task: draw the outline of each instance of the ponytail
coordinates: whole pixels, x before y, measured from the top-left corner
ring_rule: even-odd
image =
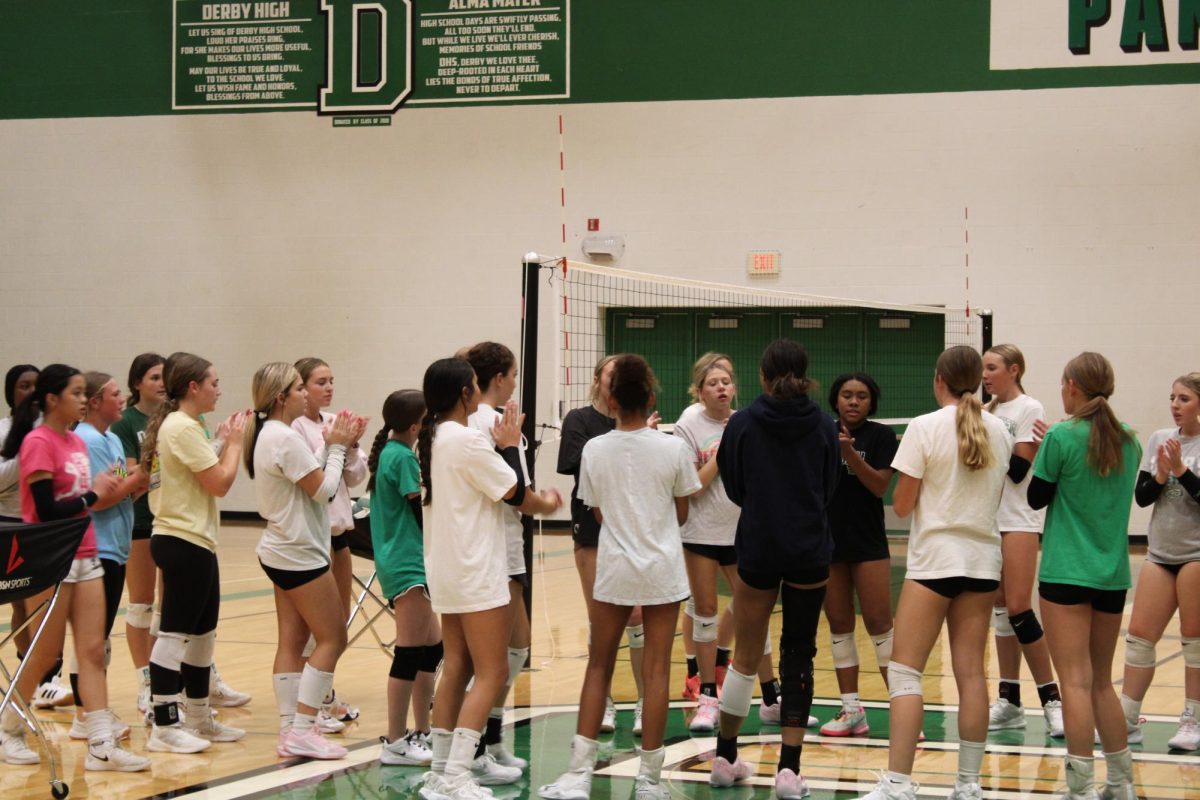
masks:
[[[390,437],[391,429],[385,421],[384,425],[378,432],[374,438],[367,462],[368,469],[370,473],[366,489],[369,493],[374,491],[375,482],[379,459],[383,448]]]
[[[46,398],[50,395],[61,395],[66,389],[73,377],[80,374],[79,370],[63,364],[51,364],[40,372],[36,389],[20,403],[14,411],[12,427],[0,453],[0,457],[11,459],[17,457],[21,446],[26,436],[31,432],[37,421],[38,415],[46,411]]]
[[[247,426],[243,434],[243,464],[252,481],[255,477],[254,462],[254,455],[255,447],[263,426],[269,415],[268,413],[260,410],[255,410],[252,423]]]
[[[243,463],[251,479],[255,478],[254,461],[255,447],[263,426],[275,409],[280,397],[286,397],[298,380],[302,380],[296,367],[286,362],[269,362],[258,369],[252,379],[252,401],[254,405],[254,422],[244,430]]]
[[[374,439],[368,460],[368,466],[371,476],[367,485],[368,493],[374,490],[376,473],[380,457],[392,431],[406,431],[421,420],[425,413],[424,397],[421,391],[410,389],[394,391],[385,399],[382,410],[383,426]]]
[[[981,400],[971,391],[959,397],[956,414],[956,430],[960,460],[967,469],[974,471],[985,469],[991,466],[993,456],[987,431],[983,421]]]
[[[166,392],[166,401],[160,405],[148,421],[141,447],[141,455],[139,463],[143,470],[149,473],[152,467],[157,447],[157,437],[162,423],[169,414],[179,409],[181,400],[186,397],[191,383],[202,383],[212,363],[201,357],[185,352],[175,352],[164,361],[163,381]]]
[[[1087,462],[1101,477],[1106,477],[1121,466],[1123,461],[1122,449],[1125,443],[1132,438],[1132,433],[1123,427],[1108,403],[1108,399],[1115,390],[1115,374],[1110,362],[1100,353],[1084,352],[1069,361],[1064,369],[1063,378],[1074,383],[1077,389],[1088,399],[1072,414],[1073,418],[1088,421],[1092,424],[1088,439]]]
[[[428,411],[422,419],[421,426],[418,436],[418,457],[422,482],[425,489],[423,504],[427,506],[431,504],[432,496],[432,448],[433,440],[436,429],[436,415]]]

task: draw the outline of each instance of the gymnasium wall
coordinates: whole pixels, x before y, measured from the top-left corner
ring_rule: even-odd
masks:
[[[418,384],[427,362],[483,337],[518,344],[521,254],[530,251],[579,259],[588,217],[627,242],[621,268],[746,284],[746,253],[760,248],[782,252],[782,273],[758,285],[843,297],[992,308],[998,340],[1019,343],[1030,362],[1026,388],[1057,416],[1060,367],[1083,348],[1110,356],[1119,376],[1114,406],[1142,437],[1170,423],[1166,399],[1173,376],[1200,368],[1197,317],[1200,188],[1200,68],[1175,15],[1190,2],[1166,2],[1168,50],[1151,50],[1152,30],[1128,53],[1118,45],[1125,16],[1120,0],[1084,55],[1071,56],[1061,8],[1044,20],[1036,10],[1052,4],[929,2],[880,11],[877,3],[773,2],[572,2],[569,7],[569,97],[524,102],[405,104],[383,124],[344,128],[311,109],[192,112],[172,110],[170,3],[118,0],[111,4],[43,3],[0,9],[0,257],[4,363],[61,361],[123,375],[131,356],[143,350],[194,350],[216,362],[225,392],[217,417],[248,403],[250,375],[263,361],[317,354],[334,365],[337,404],[376,415],[386,392]],[[243,475],[222,507],[252,510],[253,486]],[[554,379],[547,369],[539,382],[540,411],[550,418]],[[549,483],[557,448],[550,442],[539,451],[539,478]],[[542,340],[546,362],[554,342],[548,325]],[[1143,533],[1147,516],[1135,512],[1132,530]],[[560,114],[565,168],[560,175]]]

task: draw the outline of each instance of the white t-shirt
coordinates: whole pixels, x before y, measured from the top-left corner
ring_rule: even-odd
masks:
[[[500,501],[516,483],[516,476],[482,433],[452,420],[437,425],[431,449],[432,501],[425,514],[424,545],[426,574],[433,610],[438,613],[468,613],[506,606],[510,599],[506,566],[505,517],[508,508]]]
[[[1030,507],[1027,498],[1028,486],[1032,479],[1032,466],[1020,484],[1015,484],[1006,477],[997,516],[997,524],[1000,532],[1042,532],[1045,519],[1045,509],[1035,510]],[[1045,418],[1044,408],[1040,402],[1025,394],[1021,394],[1013,400],[996,405],[991,413],[1003,423],[1015,443],[1033,443],[1033,424],[1036,420]]]
[[[523,531],[520,512],[514,507],[500,501],[505,522],[507,574],[511,576],[525,574]],[[483,434],[494,449],[493,426],[502,416],[502,412],[487,404],[480,403],[476,412],[469,417],[467,425]],[[529,487],[531,483],[526,460],[527,443],[523,435],[518,446],[520,463],[525,486]]]
[[[590,440],[582,451],[578,497],[587,505],[601,510],[603,517],[598,546],[593,596],[597,600],[622,606],[663,604],[684,599],[690,594],[684,564],[674,498],[689,496],[701,487],[690,452],[681,440],[648,427],[632,432],[616,430]]]
[[[982,413],[993,455],[992,464],[987,469],[972,471],[963,466],[959,457],[955,422],[957,409],[954,405],[914,418],[903,435],[891,467],[922,481],[914,513],[908,548],[907,577],[911,579],[932,579],[958,577],[997,580],[1001,577],[1002,555],[996,516],[1013,444],[1002,422],[986,411]]]
[[[258,513],[268,521],[256,550],[259,560],[266,566],[281,570],[302,571],[316,569],[330,564],[330,532],[326,504],[311,497],[296,483],[321,466],[300,433],[279,420],[268,420],[263,425],[254,449],[255,485]]]
[[[16,519],[22,519],[19,496],[19,461],[15,456],[11,459],[0,458],[0,515]],[[13,420],[11,416],[0,420],[0,447],[2,447],[11,429]]]
[[[681,530],[682,540],[687,543],[724,546],[733,546],[741,509],[727,497],[719,473],[708,486],[689,498],[689,516]],[[725,422],[711,418],[701,408],[697,413],[684,413],[676,423],[673,432],[687,447],[693,463],[702,465],[715,458],[725,427]]]

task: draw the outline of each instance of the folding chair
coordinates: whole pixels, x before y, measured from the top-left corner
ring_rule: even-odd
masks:
[[[363,625],[359,630],[349,637],[347,647],[351,646],[365,633],[369,631],[385,655],[391,660],[395,637],[391,634],[386,640],[378,634],[374,624],[384,615],[390,621],[393,617],[393,611],[374,588],[376,577],[369,513],[358,511],[355,515],[355,527],[340,535],[348,538],[351,555],[370,561],[373,568],[365,581],[354,572],[353,577],[358,593],[354,600],[347,623],[348,633],[356,618],[362,615]]]
[[[28,612],[27,620],[0,640],[0,649],[41,615],[31,638],[25,657],[11,676],[0,660],[0,673],[7,684],[0,702],[0,714],[11,704],[30,731],[45,744],[46,740],[39,722],[16,690],[17,683],[37,648],[45,626],[58,600],[63,580],[69,572],[76,552],[90,522],[88,517],[43,523],[0,523],[0,563],[5,564],[5,572],[0,581],[0,604],[8,604],[31,597],[51,587],[55,589],[50,598]],[[52,797],[61,800],[69,794],[69,786],[58,777],[58,764],[53,750],[47,745],[45,749],[49,766]]]

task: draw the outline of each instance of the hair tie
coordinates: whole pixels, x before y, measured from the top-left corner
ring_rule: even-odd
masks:
[[[260,410],[255,412],[255,415],[258,420],[263,421],[267,420],[269,413]]]

